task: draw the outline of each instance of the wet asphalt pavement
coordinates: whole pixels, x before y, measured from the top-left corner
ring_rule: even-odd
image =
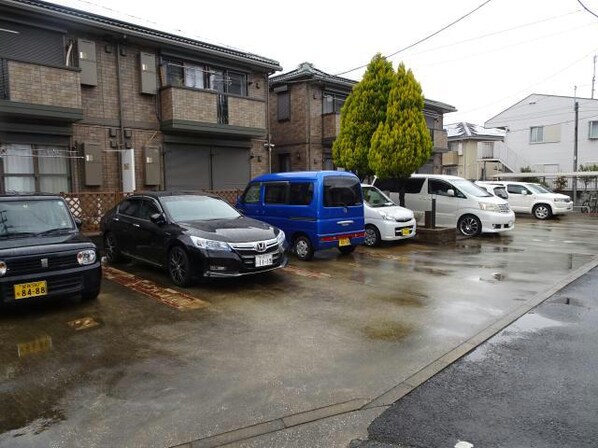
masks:
[[[598,221],[589,217],[573,216],[545,222],[519,218],[512,234],[461,240],[453,245],[435,247],[408,241],[375,249],[361,248],[347,257],[332,251],[321,252],[312,263],[302,263],[292,258],[289,268],[258,277],[200,285],[183,290],[174,288],[162,272],[132,262],[111,273],[128,281],[105,278],[101,295],[94,304],[67,300],[1,311],[0,320],[0,447],[121,447],[222,446],[346,447],[351,439],[365,438],[367,425],[393,402],[375,401],[426,368],[532,300],[534,296],[592,261],[598,252]]]
[[[596,375],[598,368],[598,306],[597,300],[598,282],[598,267],[565,288],[467,355],[400,400],[375,420],[369,428],[369,442],[351,444],[354,448],[413,447],[440,448],[456,446],[494,448],[502,447],[591,448],[598,446],[598,383]]]

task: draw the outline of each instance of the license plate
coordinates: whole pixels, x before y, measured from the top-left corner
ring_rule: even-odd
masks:
[[[20,299],[39,296],[47,295],[47,281],[39,281],[30,283],[16,284],[14,286],[14,291],[15,299]]]
[[[350,238],[339,238],[339,247],[348,246],[352,245],[351,244]]]
[[[402,231],[402,235],[405,236],[410,235],[411,231],[411,229],[409,228],[403,228]]]
[[[263,255],[256,255],[255,262],[255,268],[260,267],[269,266],[273,264],[273,259],[272,254],[265,254]]]

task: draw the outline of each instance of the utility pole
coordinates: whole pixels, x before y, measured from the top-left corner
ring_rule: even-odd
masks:
[[[596,70],[597,55],[594,55],[593,60],[593,70],[592,85],[591,98],[594,99],[595,84]]]
[[[578,133],[579,111],[579,105],[576,94],[577,86],[575,86],[574,112],[575,117],[574,120],[574,143],[573,166],[573,173],[577,172],[578,143]],[[577,203],[577,177],[574,175],[573,180],[572,190],[573,200],[573,204]]]

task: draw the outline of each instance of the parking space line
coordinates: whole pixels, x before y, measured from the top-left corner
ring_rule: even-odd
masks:
[[[104,278],[131,289],[179,311],[185,311],[209,306],[208,302],[202,300],[194,296],[171,289],[162,287],[150,280],[143,279],[134,275],[109,266],[104,266],[103,269]]]

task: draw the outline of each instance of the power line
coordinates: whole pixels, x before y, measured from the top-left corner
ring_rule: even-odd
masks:
[[[591,10],[587,7],[586,6],[581,0],[577,0],[580,5],[589,13],[598,18],[598,15]]]
[[[492,1],[493,0],[487,0],[464,15],[450,23],[442,28],[427,36],[419,40],[414,43],[409,45],[386,56],[386,58],[390,58],[419,44],[435,36],[456,24],[474,13],[478,10]],[[342,75],[358,70],[362,68],[367,67],[368,63],[355,68],[345,71],[336,74],[336,77]]]

